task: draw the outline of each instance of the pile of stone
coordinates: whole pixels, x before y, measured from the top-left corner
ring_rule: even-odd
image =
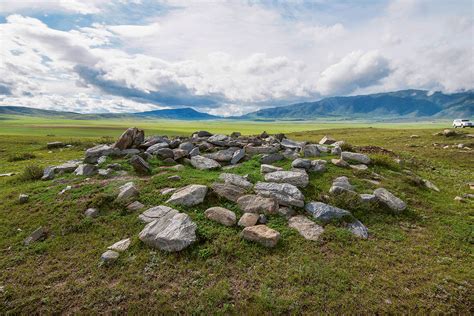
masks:
[[[86,150],[84,159],[80,161],[71,161],[59,166],[52,166],[45,169],[43,179],[50,180],[59,174],[72,173],[78,176],[99,176],[110,177],[122,167],[118,164],[108,163],[109,158],[125,157],[137,174],[151,174],[152,170],[148,161],[154,157],[177,167],[187,164],[201,170],[228,169],[257,155],[260,162],[260,170],[264,181],[252,183],[248,177],[223,171],[216,182],[211,185],[193,184],[178,188],[163,188],[161,194],[170,194],[164,205],[159,205],[148,208],[137,200],[140,194],[137,186],[132,182],[124,183],[117,192],[117,200],[126,203],[128,210],[142,212],[137,218],[146,225],[139,234],[139,239],[150,247],[172,252],[182,250],[196,241],[196,225],[188,214],[173,208],[186,209],[203,203],[210,194],[236,204],[242,214],[241,218],[233,211],[218,205],[209,208],[203,213],[208,220],[230,227],[242,226],[241,236],[246,240],[258,243],[266,247],[277,246],[281,234],[267,225],[268,216],[281,216],[288,220],[288,226],[296,230],[306,239],[316,241],[324,231],[324,224],[338,222],[357,237],[368,238],[368,229],[348,211],[317,201],[306,202],[302,190],[309,185],[311,175],[323,174],[327,168],[327,161],[318,157],[326,155],[339,156],[331,162],[338,166],[366,170],[371,161],[368,155],[341,150],[344,143],[325,135],[318,144],[297,141],[286,138],[284,134],[269,135],[265,132],[257,136],[245,136],[235,133],[229,136],[201,131],[194,133],[189,137],[145,136],[143,130],[129,127],[112,145],[102,144]],[[372,194],[358,194],[346,176],[334,179],[330,194],[351,194],[364,201],[381,203],[395,211],[403,211],[406,207],[405,203],[383,188],[376,189]],[[125,251],[130,244],[130,239],[124,239],[111,246],[102,256],[104,263],[118,259],[120,251]],[[292,160],[290,171],[271,164],[286,159]],[[85,211],[84,215],[93,218],[100,215],[100,210],[91,208]],[[179,175],[168,179],[180,180]]]

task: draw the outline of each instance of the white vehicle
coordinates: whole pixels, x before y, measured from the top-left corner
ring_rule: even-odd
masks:
[[[474,123],[467,119],[457,119],[453,121],[453,127],[455,128],[460,127],[464,128],[465,127],[474,127]]]

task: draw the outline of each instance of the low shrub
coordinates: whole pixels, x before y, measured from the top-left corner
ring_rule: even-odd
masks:
[[[394,160],[394,158],[388,155],[384,154],[372,154],[374,155],[370,155],[372,165],[383,167],[392,170],[397,171],[401,170],[401,166]]]
[[[20,179],[23,181],[38,180],[39,178],[40,180],[43,175],[43,169],[40,167],[36,165],[30,165],[26,167],[23,172],[20,176]]]
[[[23,161],[26,160],[35,159],[36,157],[36,155],[29,153],[23,153],[21,154],[16,154],[11,156],[6,160],[9,162]]]

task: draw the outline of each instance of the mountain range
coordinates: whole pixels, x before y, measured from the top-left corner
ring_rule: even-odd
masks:
[[[57,117],[76,119],[138,118],[157,119],[192,120],[232,119],[249,120],[304,120],[327,119],[369,119],[432,118],[471,118],[474,114],[474,92],[470,91],[450,94],[439,92],[429,93],[428,91],[411,89],[393,92],[341,97],[331,97],[313,102],[300,103],[260,110],[240,116],[226,118],[200,112],[190,108],[166,109],[135,113],[113,113],[81,114],[73,112],[67,112],[47,110],[15,106],[0,106],[0,114]]]

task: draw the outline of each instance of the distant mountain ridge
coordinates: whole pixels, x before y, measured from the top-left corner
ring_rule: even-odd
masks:
[[[472,118],[474,114],[474,92],[470,91],[450,94],[440,92],[430,93],[428,91],[411,89],[392,92],[353,96],[337,97],[331,97],[313,102],[307,102],[278,107],[268,108],[237,117],[227,117],[226,119],[255,120],[303,120],[330,119],[363,119],[367,120],[380,119],[441,118]],[[0,114],[32,116],[59,117],[74,119],[100,119],[123,118],[137,118],[183,120],[203,120],[224,119],[223,117],[213,115],[197,111],[191,108],[165,109],[134,113],[111,113],[83,114],[72,112],[57,111],[15,106],[0,106]]]
[[[307,120],[311,119],[336,117],[341,118],[345,117],[356,118],[408,118],[431,117],[435,118],[470,117],[474,116],[474,95],[472,91],[450,94],[445,94],[441,92],[430,93],[422,90],[404,90],[400,91],[365,95],[341,97],[330,97],[318,101],[293,104],[286,106],[270,108],[264,109],[241,116],[237,119],[298,119]]]
[[[218,119],[220,117],[197,111],[191,108],[165,109],[142,112],[134,113],[108,113],[86,114],[82,114],[74,112],[69,112],[39,109],[26,107],[12,106],[0,106],[0,114],[12,115],[35,116],[50,116],[74,119],[100,119],[123,118],[139,118],[162,119],[187,120],[205,120]]]

